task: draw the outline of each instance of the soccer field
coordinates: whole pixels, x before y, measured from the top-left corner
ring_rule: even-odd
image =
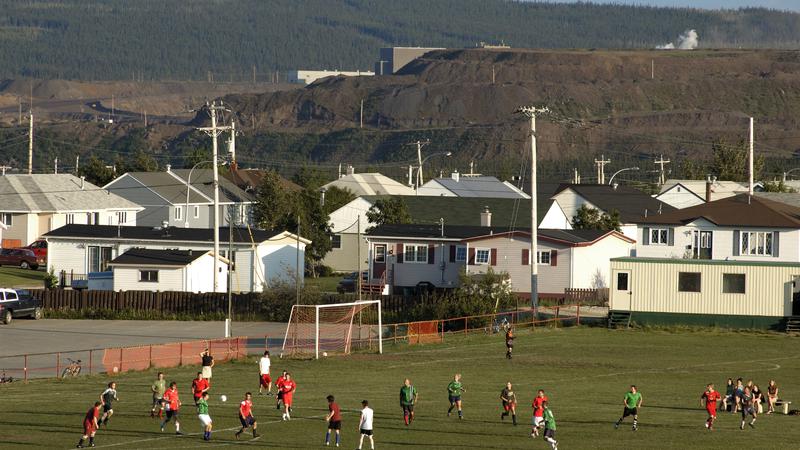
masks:
[[[706,383],[713,382],[723,391],[726,377],[752,379],[764,389],[772,377],[779,383],[782,398],[800,403],[800,340],[786,335],[708,331],[678,332],[609,330],[584,328],[521,330],[516,340],[514,360],[505,359],[502,335],[448,336],[444,343],[421,346],[386,345],[384,355],[364,354],[313,361],[273,358],[273,375],[285,367],[298,383],[293,420],[282,423],[272,397],[254,397],[254,409],[262,436],[257,440],[235,440],[237,402],[246,390],[258,392],[256,360],[218,365],[214,370],[209,411],[216,427],[210,444],[202,440],[189,388],[196,366],[167,370],[167,381],[177,381],[184,406],[181,411],[183,436],[175,436],[171,425],[161,434],[156,420],[149,417],[149,385],[156,371],[117,376],[119,398],[111,424],[97,433],[97,447],[167,449],[236,445],[299,449],[322,447],[325,433],[326,395],[335,395],[344,412],[342,448],[356,449],[359,401],[367,398],[375,411],[375,448],[464,449],[475,448],[550,449],[542,439],[530,439],[531,401],[537,388],[545,389],[557,422],[559,449],[674,448],[764,448],[787,449],[800,447],[800,417],[781,415],[760,415],[754,429],[739,430],[739,416],[721,412],[716,431],[709,432],[703,427],[706,416],[698,401]],[[0,448],[74,448],[81,433],[83,416],[110,378],[95,376],[63,381],[40,381],[0,385],[2,403]],[[644,399],[638,432],[631,431],[630,421],[615,431],[613,424],[622,412],[622,398],[630,384],[637,384]],[[404,426],[397,396],[404,377],[409,377],[420,393],[416,419],[410,427]],[[463,421],[447,416],[447,385],[456,371],[462,373],[465,387]],[[519,398],[519,426],[500,420],[499,392],[510,379]],[[227,394],[228,403],[220,403],[219,394]]]

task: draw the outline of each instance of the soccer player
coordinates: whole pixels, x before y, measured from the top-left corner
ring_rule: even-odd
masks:
[[[556,424],[552,411],[549,409],[547,401],[543,401],[542,404],[543,409],[544,427],[544,438],[551,446],[552,450],[557,450],[558,442],[555,440]]]
[[[280,410],[282,406],[283,394],[282,387],[286,379],[287,371],[283,369],[281,376],[278,377],[275,383],[276,391],[277,389],[276,405],[276,409]]]
[[[635,385],[631,385],[629,392],[625,394],[623,402],[624,406],[623,414],[615,424],[615,428],[618,428],[626,416],[633,416],[633,421],[632,430],[635,431],[638,429],[638,410],[642,404],[642,395],[638,391]]]
[[[245,395],[244,400],[240,403],[239,410],[239,417],[242,427],[235,435],[236,439],[239,439],[239,437],[247,428],[252,427],[253,438],[259,437],[257,430],[257,422],[252,413],[252,394],[248,391]]]
[[[163,433],[166,425],[169,421],[174,419],[176,435],[180,435],[184,434],[180,431],[179,410],[181,405],[177,388],[177,383],[171,382],[168,390],[164,394],[163,400],[166,402],[166,418],[160,423],[160,428]]]
[[[100,399],[103,405],[103,413],[101,419],[97,422],[100,424],[106,425],[113,414],[113,401],[118,401],[116,387],[116,383],[112,381],[108,383],[107,387],[100,396]]]
[[[327,397],[329,412],[325,419],[328,423],[328,428],[326,433],[325,444],[327,447],[330,443],[330,436],[332,431],[335,431],[335,446],[339,448],[340,441],[341,419],[341,414],[339,405],[336,403],[333,395],[328,395]]]
[[[357,450],[361,450],[363,443],[364,437],[367,436],[370,442],[370,448],[374,450],[373,427],[373,420],[374,412],[368,405],[368,400],[362,400],[362,406],[361,417],[359,423],[360,440]]]
[[[506,332],[505,341],[507,349],[506,355],[507,359],[512,359],[513,344],[514,338],[513,330],[512,328],[508,328]]]
[[[459,420],[463,419],[461,394],[466,391],[461,381],[461,374],[455,374],[454,380],[449,383],[447,389],[450,406],[448,410],[448,417],[450,416],[453,409],[457,408]]]
[[[208,401],[209,396],[208,392],[203,392],[200,398],[196,401],[197,407],[198,417],[203,427],[204,432],[203,435],[203,439],[206,441],[210,441],[211,436],[212,424],[212,420],[209,414]]]
[[[705,392],[701,396],[701,404],[704,404],[709,417],[706,422],[705,426],[709,431],[713,430],[713,424],[717,417],[717,403],[721,398],[720,393],[715,390],[713,383],[708,384]]]
[[[510,413],[512,417],[512,422],[515,427],[517,425],[516,414],[516,409],[517,399],[514,391],[511,382],[507,382],[506,387],[501,391],[500,398],[502,403],[503,409],[503,413],[501,413],[501,420],[504,420]]]
[[[741,405],[741,397],[744,391],[744,387],[742,378],[738,378],[736,382],[736,386],[734,390],[734,406],[732,410],[732,414],[739,412]]]
[[[207,379],[205,379],[202,372],[197,372],[197,376],[192,382],[191,386],[194,400],[196,406],[203,393],[207,393],[209,389],[209,383]]]
[[[548,399],[543,390],[539,389],[537,395],[534,399],[532,405],[534,412],[531,433],[531,437],[537,437],[539,434],[539,430],[544,424],[544,408],[543,404],[548,401]]]
[[[269,351],[265,351],[263,355],[259,361],[259,369],[260,373],[259,382],[259,395],[262,395],[263,388],[267,387],[267,395],[272,395],[272,381],[270,375],[270,368],[271,364]]]
[[[284,407],[284,412],[282,416],[282,420],[291,420],[290,414],[293,401],[293,395],[296,390],[297,386],[296,382],[291,378],[291,374],[287,372],[285,375],[285,378],[281,386],[282,398],[283,403]]]
[[[417,390],[415,388],[411,383],[409,379],[406,378],[403,385],[400,390],[400,405],[403,411],[405,425],[409,426],[412,422],[414,418],[414,406],[417,400],[418,396]]]
[[[103,403],[98,400],[88,411],[85,416],[83,424],[84,430],[83,434],[76,447],[79,448],[84,448],[84,442],[88,439],[90,447],[95,447],[94,440],[95,434],[99,426],[98,419],[100,415],[100,409]]]
[[[156,380],[152,383],[151,388],[153,400],[151,411],[151,417],[155,417],[156,413],[156,409],[158,409],[158,416],[160,419],[163,415],[164,407],[163,397],[166,390],[166,383],[163,372],[159,372]]]
[[[214,359],[210,352],[209,348],[205,348],[203,352],[202,351],[200,355],[202,367],[202,373],[204,378],[208,380],[210,385],[210,383],[212,376],[212,369],[214,365]]]
[[[757,417],[757,413],[755,407],[755,402],[754,397],[751,391],[749,386],[745,386],[742,394],[740,399],[740,403],[742,408],[741,412],[742,418],[740,428],[743,431],[745,426],[747,415],[752,416],[752,420],[747,424],[753,429]]]

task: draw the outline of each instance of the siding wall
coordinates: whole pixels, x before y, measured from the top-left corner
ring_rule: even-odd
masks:
[[[750,265],[739,263],[727,264],[723,262],[706,263],[678,260],[674,262],[644,261],[629,260],[611,261],[612,277],[620,271],[630,271],[630,292],[617,290],[614,284],[610,290],[610,309],[615,310],[629,310],[628,297],[633,311],[694,314],[767,316],[774,317],[790,315],[792,307],[793,277],[800,276],[800,265]],[[746,274],[745,294],[722,294],[722,278],[725,273]],[[679,272],[701,272],[701,292],[678,292],[678,276]]]
[[[161,268],[152,270],[158,270],[159,282],[139,282],[139,268],[118,267],[114,269],[114,291],[130,291],[134,290],[141,291],[182,291],[184,284],[184,268],[168,269]]]
[[[567,218],[557,202],[552,202],[548,210],[544,213],[544,217],[540,221],[539,227],[547,229],[559,229],[570,230],[572,229],[571,218]],[[538,214],[542,214],[543,212],[539,210]]]
[[[396,287],[412,287],[421,282],[429,282],[438,287],[447,288],[459,287],[459,276],[464,266],[464,262],[449,262],[450,245],[457,245],[453,242],[446,242],[403,240],[396,240],[386,239],[382,240],[371,241],[371,245],[380,244],[387,244],[387,258],[386,267],[387,273],[387,282],[392,279],[392,285]],[[397,244],[434,246],[434,263],[410,263],[405,260],[401,263],[397,263]],[[370,265],[372,260],[372,250],[370,250]],[[370,274],[375,272],[370,266]]]
[[[359,242],[357,233],[341,233],[341,248],[335,248],[328,252],[322,262],[336,271],[344,272],[357,271],[357,246]],[[369,244],[363,239],[364,235],[362,233],[362,238],[360,242],[361,248],[361,269],[365,271],[368,267],[368,258]]]
[[[609,236],[590,246],[573,248],[572,271],[573,275],[571,288],[594,289],[610,286],[610,258],[629,257],[634,245],[616,237]],[[601,280],[603,285],[598,284]]]
[[[704,200],[685,188],[681,186],[674,186],[674,187],[662,193],[655,198],[669,205],[679,209],[686,208],[704,203]]]

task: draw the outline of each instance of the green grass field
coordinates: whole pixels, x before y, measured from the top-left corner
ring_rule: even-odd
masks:
[[[356,448],[359,401],[368,398],[376,412],[375,433],[377,448],[462,449],[496,448],[511,449],[550,449],[543,440],[528,437],[531,412],[529,405],[536,388],[545,388],[558,423],[559,449],[657,448],[661,449],[798,448],[800,437],[799,417],[779,415],[760,416],[754,429],[738,430],[739,417],[721,412],[716,431],[707,432],[703,425],[706,416],[698,401],[707,381],[723,387],[726,377],[752,378],[764,388],[771,377],[778,381],[783,398],[800,402],[800,340],[786,335],[706,331],[611,331],[599,328],[562,328],[519,332],[513,361],[505,360],[502,336],[448,337],[444,343],[421,346],[387,345],[383,356],[362,354],[314,361],[273,359],[273,372],[288,368],[298,382],[293,421],[283,423],[271,397],[255,397],[255,411],[263,437],[254,441],[234,441],[237,401],[245,390],[257,391],[257,366],[255,360],[225,364],[215,368],[210,407],[216,430],[211,444],[202,441],[189,390],[195,367],[169,369],[167,379],[178,381],[184,407],[182,411],[183,429],[191,435],[180,437],[159,431],[157,422],[148,416],[150,397],[148,386],[155,372],[125,374],[117,377],[120,401],[109,427],[98,432],[97,447],[168,449],[236,445],[279,448],[313,448],[322,446],[325,430],[326,394],[335,394],[344,411],[342,448]],[[0,417],[0,448],[69,447],[76,445],[83,415],[102,390],[109,378],[95,376],[65,381],[41,381],[0,385],[3,411]],[[638,384],[644,398],[639,431],[631,432],[629,423],[616,431],[612,426],[622,411],[622,397],[631,383]],[[416,421],[406,429],[398,404],[398,391],[404,377],[410,377],[420,393]],[[445,416],[448,405],[445,387],[455,372],[461,372],[467,391],[464,397],[465,420]],[[513,381],[519,400],[519,427],[500,421],[499,392],[507,380]],[[219,394],[227,394],[228,403],[220,403]]]
[[[44,270],[39,270],[21,269],[17,267],[0,267],[0,287],[16,288],[21,287],[30,287],[43,288],[43,278],[46,273]]]

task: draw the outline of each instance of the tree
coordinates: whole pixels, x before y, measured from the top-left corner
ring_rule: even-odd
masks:
[[[731,145],[722,140],[717,140],[712,147],[712,154],[713,158],[711,172],[717,176],[719,180],[736,181],[748,181],[749,177],[748,170],[748,156],[749,150],[748,145],[744,140],[735,145]],[[758,156],[753,160],[754,172],[753,176],[757,179],[762,171],[764,166],[764,156]]]
[[[114,179],[114,173],[112,169],[107,167],[106,166],[105,162],[98,158],[96,155],[92,154],[89,158],[88,162],[81,166],[78,172],[80,176],[85,176],[87,181],[98,186],[103,186]]]
[[[280,181],[280,177],[275,171],[267,171],[256,193],[256,200],[253,210],[253,215],[256,225],[260,228],[268,230],[277,230],[285,226],[287,218],[294,215],[291,196],[285,189]]]
[[[349,190],[340,188],[333,186],[335,187],[328,188],[325,193],[325,200],[324,211],[328,214],[338,209],[356,198],[356,195]]]
[[[572,223],[574,229],[578,230],[585,229],[611,231],[620,231],[621,224],[618,210],[610,210],[610,214],[602,213],[597,209],[582,205],[577,211]]]
[[[387,198],[377,199],[367,212],[366,216],[368,220],[377,226],[385,224],[405,224],[411,222],[411,217],[406,202],[400,197],[389,197]]]
[[[768,182],[764,182],[764,191],[767,192],[790,193],[796,192],[796,190],[786,185],[783,180],[778,181]]]

